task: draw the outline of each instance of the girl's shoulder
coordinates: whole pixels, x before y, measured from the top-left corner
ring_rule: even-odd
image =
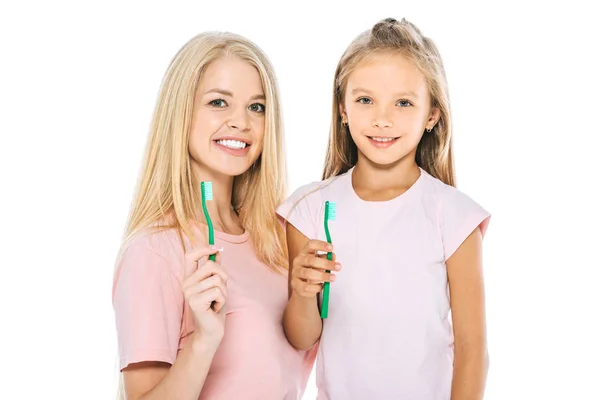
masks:
[[[341,187],[340,183],[343,181],[343,178],[346,174],[335,176],[325,180],[313,181],[302,185],[295,189],[278,208],[277,211],[280,215],[287,210],[291,210],[300,204],[309,208],[318,208],[322,206],[324,199],[332,192],[338,191]]]
[[[481,207],[470,195],[455,187],[447,184],[435,177],[423,171],[423,190],[427,198],[429,198],[438,209],[442,209],[449,207],[452,209],[454,207]]]
[[[324,180],[311,182],[300,186],[281,204],[277,207],[276,212],[284,223],[290,223],[302,232],[306,237],[315,237],[316,233],[316,228],[325,203],[324,199],[332,194],[330,193],[341,190],[344,174]]]
[[[470,196],[455,187],[446,184],[440,180],[428,174],[424,174],[423,193],[422,200],[426,205],[426,209],[431,210],[432,217],[436,220],[441,233],[444,246],[445,259],[448,259],[466,238],[475,228],[479,227],[483,238],[487,230],[491,216],[490,212]]]
[[[325,194],[326,194],[340,190],[342,188],[344,179],[349,173],[345,173],[340,175],[328,178],[328,179],[317,181],[313,181],[298,187],[286,200],[286,202],[291,201],[298,201],[306,197],[309,201],[313,199],[321,201]]]

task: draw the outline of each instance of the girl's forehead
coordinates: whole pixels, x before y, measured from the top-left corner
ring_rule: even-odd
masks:
[[[367,59],[359,63],[349,74],[347,84],[347,92],[354,92],[362,90],[393,92],[399,91],[406,92],[412,92],[417,95],[424,90],[427,91],[427,82],[424,76],[412,61],[400,54],[390,55],[387,54],[372,58]]]

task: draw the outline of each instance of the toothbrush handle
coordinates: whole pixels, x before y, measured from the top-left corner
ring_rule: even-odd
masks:
[[[323,299],[321,311],[321,318],[326,319],[328,316],[328,310],[329,296],[330,286],[329,282],[325,282],[324,284],[323,295]]]
[[[330,282],[326,282],[324,283],[323,292],[323,298],[321,310],[321,318],[326,319],[328,316],[329,294],[330,292]],[[332,253],[328,251],[327,256],[327,260],[332,260]],[[332,271],[328,270],[325,272],[329,273]]]

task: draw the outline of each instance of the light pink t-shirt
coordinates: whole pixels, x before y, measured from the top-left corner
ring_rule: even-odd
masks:
[[[301,399],[314,361],[315,352],[299,352],[287,343],[282,326],[282,315],[287,302],[287,277],[270,269],[258,260],[249,233],[238,236],[215,231],[215,245],[223,247],[220,263],[228,275],[228,296],[226,306],[225,334],[211,365],[200,399],[262,400]],[[184,267],[184,250],[174,230],[160,232],[143,234],[136,238],[124,252],[118,264],[114,279],[113,298],[120,356],[120,369],[140,361],[160,361],[172,364],[194,330],[194,319],[181,291]]]
[[[326,240],[323,219],[326,200],[337,203],[336,219],[329,224],[334,250],[342,268],[330,290],[329,315],[325,320],[318,350],[316,376],[319,399],[341,400],[388,399],[419,400],[450,400],[453,366],[453,334],[451,325],[448,283],[445,262],[477,226],[485,233],[490,215],[468,196],[421,170],[421,175],[414,185],[401,195],[389,201],[369,202],[357,197],[351,182],[352,169],[346,173],[325,182],[316,182],[300,187],[278,209],[278,214],[311,239]]]

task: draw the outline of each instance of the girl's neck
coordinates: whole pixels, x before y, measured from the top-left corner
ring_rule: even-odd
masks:
[[[384,166],[373,163],[363,155],[359,153],[358,160],[356,165],[352,174],[352,184],[354,189],[358,196],[367,201],[387,201],[399,196],[407,190],[419,179],[421,172],[413,157],[408,156],[391,165]]]

